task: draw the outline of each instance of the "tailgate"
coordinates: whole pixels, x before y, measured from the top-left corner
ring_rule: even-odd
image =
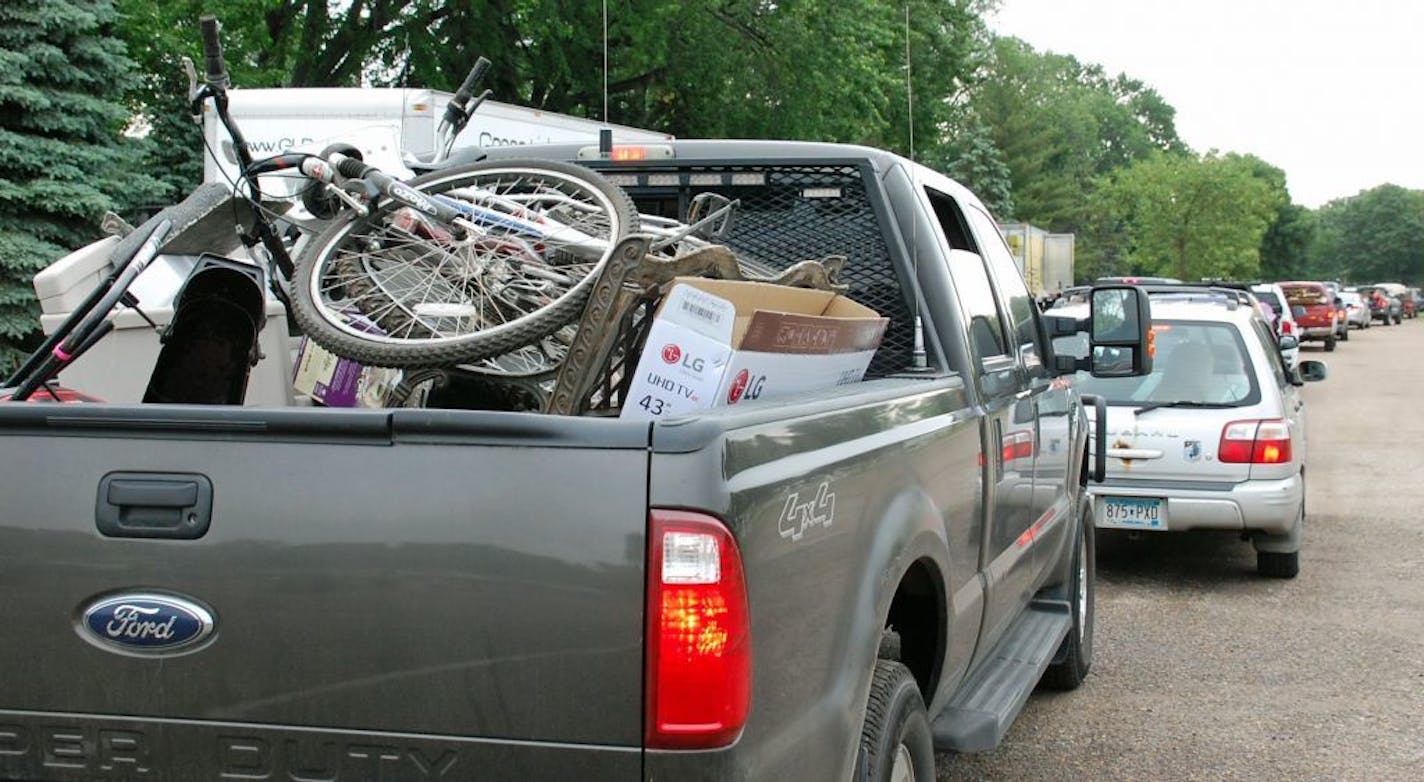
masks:
[[[1136,416],[1133,407],[1122,405],[1108,406],[1108,473],[1115,481],[1141,481],[1150,485],[1157,481],[1233,484],[1250,479],[1250,464],[1223,462],[1216,458],[1223,424],[1232,418],[1250,417],[1218,409],[1161,408]],[[1100,494],[1110,494],[1111,490],[1103,489]]]
[[[643,574],[648,458],[646,425],[529,415],[415,410],[354,412],[16,405],[0,408],[0,578],[7,610],[0,662],[0,777],[70,778],[81,770],[165,778],[462,778],[496,769],[538,769],[555,757],[566,768],[580,745],[605,747],[638,774],[642,716]],[[211,486],[211,513],[206,532],[193,540],[154,538],[172,508],[143,509],[143,503],[185,502]],[[163,648],[201,625],[181,607],[211,613],[212,633],[187,647]],[[106,517],[129,517],[118,538],[100,533]],[[178,511],[177,527],[202,524],[202,508]]]
[[[1307,305],[1305,306],[1297,306],[1294,315],[1297,321],[1301,326],[1315,328],[1332,326],[1335,316],[1335,309],[1328,305]]]

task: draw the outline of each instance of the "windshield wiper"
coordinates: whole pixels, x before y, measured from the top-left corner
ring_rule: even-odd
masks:
[[[1150,403],[1135,409],[1133,414],[1140,415],[1158,409],[1166,407],[1175,408],[1190,408],[1217,409],[1235,407],[1235,403],[1214,403],[1185,400],[1176,400]]]

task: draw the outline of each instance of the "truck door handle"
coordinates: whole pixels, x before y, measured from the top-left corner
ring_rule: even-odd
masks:
[[[211,523],[212,487],[209,479],[201,474],[169,473],[116,472],[105,475],[99,483],[96,504],[96,526],[103,535],[111,537],[178,539],[197,539],[205,534]]]

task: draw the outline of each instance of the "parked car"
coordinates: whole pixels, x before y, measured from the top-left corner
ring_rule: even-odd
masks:
[[[1267,323],[1257,312],[1228,298],[1152,294],[1156,354],[1153,369],[1147,377],[1095,378],[1080,373],[1075,382],[1083,392],[1100,395],[1107,401],[1108,479],[1090,490],[1095,498],[1095,523],[1100,531],[1161,532],[1218,528],[1248,537],[1257,551],[1257,570],[1263,576],[1290,578],[1298,573],[1304,521],[1306,442],[1305,407],[1296,390],[1302,383],[1326,378],[1326,364],[1308,359],[1296,371],[1284,365]],[[1080,349],[1085,340],[1078,336],[1076,348],[1061,344],[1059,352]]]
[[[1331,281],[1322,281],[1333,301],[1335,312],[1335,332],[1338,340],[1346,342],[1349,338],[1349,330],[1347,320],[1347,312],[1343,301],[1340,295],[1343,287],[1339,282]]]
[[[1373,286],[1383,291],[1386,297],[1392,297],[1398,299],[1400,303],[1400,317],[1405,318],[1413,318],[1417,317],[1418,302],[1411,289],[1399,283],[1377,283]]]
[[[1394,322],[1389,311],[1389,303],[1383,292],[1373,286],[1361,286],[1357,289],[1360,294],[1369,305],[1372,321],[1378,321],[1385,325],[1390,325]]]
[[[1358,288],[1362,295],[1367,297],[1370,305],[1372,319],[1380,321],[1385,325],[1392,325],[1402,322],[1403,314],[1402,303],[1396,298],[1390,296],[1378,286],[1371,285]]]
[[[1283,357],[1289,367],[1297,366],[1299,358],[1299,326],[1286,303],[1286,295],[1279,285],[1271,283],[1252,284],[1251,291],[1257,298],[1271,309],[1276,317],[1270,323],[1280,345]],[[1280,339],[1286,336],[1292,336],[1293,340],[1285,341]]]
[[[1347,326],[1359,329],[1365,329],[1370,326],[1372,319],[1369,306],[1358,291],[1342,290],[1340,296],[1346,307],[1346,316]]]
[[[1300,340],[1305,341],[1322,341],[1326,351],[1334,351],[1337,340],[1337,331],[1334,298],[1322,283],[1310,281],[1279,282],[1292,313],[1300,327]]]

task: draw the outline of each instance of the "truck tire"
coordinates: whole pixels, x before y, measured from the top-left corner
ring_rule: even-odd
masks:
[[[1346,328],[1345,328],[1338,337],[1342,341],[1348,341],[1350,337],[1350,329],[1347,323]]]
[[[901,663],[888,660],[876,660],[863,726],[855,779],[859,782],[900,782],[907,779],[916,782],[935,782],[934,753],[929,718],[917,683],[909,669]]]
[[[1324,341],[1324,347],[1325,351],[1330,352],[1335,350],[1337,341],[1335,336],[1333,334],[1326,337]]]
[[[1265,577],[1289,579],[1297,576],[1299,572],[1299,551],[1286,553],[1279,552],[1257,551],[1257,568],[1258,574]]]
[[[1078,540],[1074,547],[1068,593],[1071,606],[1072,626],[1041,680],[1041,684],[1050,689],[1065,691],[1076,689],[1085,679],[1092,665],[1095,607],[1095,529],[1091,505],[1085,496],[1080,502]]]

